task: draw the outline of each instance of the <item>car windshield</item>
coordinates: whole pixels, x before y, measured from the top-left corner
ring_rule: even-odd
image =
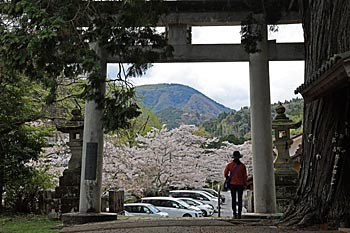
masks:
[[[161,212],[159,209],[152,205],[148,205],[147,207],[154,213],[158,213]]]
[[[203,203],[197,200],[193,200],[193,202],[197,205],[202,205]]]
[[[217,197],[218,195],[218,194],[215,190],[207,189],[203,189],[203,191],[207,192],[212,195]]]
[[[179,204],[186,208],[187,209],[191,206],[184,201],[182,200],[177,200]]]
[[[194,200],[184,199],[180,199],[183,201],[189,204],[190,205],[196,206],[200,204]]]
[[[214,198],[216,197],[211,194],[205,191],[200,191],[205,194],[210,198]]]

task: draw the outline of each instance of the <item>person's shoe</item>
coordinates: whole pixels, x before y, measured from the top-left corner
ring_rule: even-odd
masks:
[[[237,217],[237,219],[241,219],[241,214],[238,214]]]
[[[233,215],[234,219],[237,219],[238,217],[238,215],[234,213]]]

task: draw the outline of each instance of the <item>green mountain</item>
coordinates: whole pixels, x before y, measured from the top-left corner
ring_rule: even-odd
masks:
[[[224,141],[225,140],[237,142],[243,142],[251,138],[250,131],[251,133],[250,114],[250,107],[244,107],[239,110],[234,112],[226,113],[222,113],[216,118],[211,119],[201,124],[202,127],[213,136],[220,138]],[[286,101],[282,103],[286,110],[285,115],[295,122],[302,120],[303,114],[303,99],[296,98],[290,101]],[[271,104],[271,108],[272,114],[271,119],[274,119],[276,113],[275,109],[279,103]],[[291,136],[295,135],[302,132],[302,128],[291,130]]]
[[[176,84],[155,84],[153,85],[144,85],[135,87],[137,100],[145,107],[150,109],[156,116],[160,118],[161,122],[165,124],[170,128],[175,128],[182,124],[192,124],[199,125],[200,123],[216,117],[221,113],[235,111],[216,102],[193,88],[184,85]]]

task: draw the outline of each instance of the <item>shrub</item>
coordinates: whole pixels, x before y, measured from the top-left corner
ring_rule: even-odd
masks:
[[[38,207],[38,203],[40,192],[48,189],[53,188],[53,184],[51,180],[51,175],[46,173],[46,170],[40,170],[32,168],[28,168],[22,172],[14,179],[10,182],[6,184],[5,189],[5,199],[6,207],[13,211],[17,213],[35,213],[39,211]]]

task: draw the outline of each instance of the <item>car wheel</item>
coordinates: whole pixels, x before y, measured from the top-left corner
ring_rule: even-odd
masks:
[[[202,210],[202,215],[203,217],[207,217],[208,215],[206,211],[204,210]]]
[[[193,217],[189,214],[184,214],[183,217]]]

